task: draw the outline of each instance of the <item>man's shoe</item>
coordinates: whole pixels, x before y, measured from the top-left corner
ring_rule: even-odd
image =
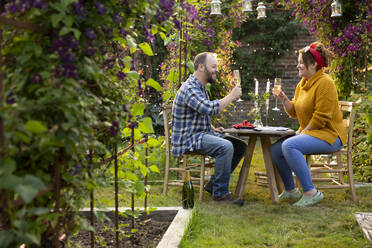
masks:
[[[299,201],[293,204],[293,206],[300,207],[305,207],[313,205],[321,201],[324,197],[323,193],[319,191],[317,191],[317,193],[313,196],[312,197],[304,195],[302,197]]]
[[[222,197],[213,197],[213,200],[216,201],[224,203],[229,203],[240,206],[243,206],[244,202],[243,200],[239,199],[235,200],[231,194],[232,193],[229,193],[224,196]]]
[[[296,188],[294,191],[290,192],[285,190],[279,195],[279,199],[282,200],[298,200],[300,199],[302,195],[300,191]]]
[[[210,179],[210,181],[208,181],[208,183],[204,185],[204,190],[211,194],[212,196],[213,190],[213,183]]]
[[[223,202],[231,202],[235,200],[231,194],[232,193],[229,193],[224,196],[220,197],[213,197],[213,200]]]

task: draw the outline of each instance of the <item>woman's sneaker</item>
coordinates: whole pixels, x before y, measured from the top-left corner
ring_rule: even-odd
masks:
[[[294,191],[290,192],[285,190],[279,195],[279,199],[282,200],[297,200],[301,198],[302,194],[297,188]]]
[[[303,195],[301,199],[297,202],[293,204],[293,206],[300,207],[305,207],[313,205],[321,201],[324,197],[323,193],[319,191],[317,191],[317,193],[313,196],[312,197],[310,196]]]

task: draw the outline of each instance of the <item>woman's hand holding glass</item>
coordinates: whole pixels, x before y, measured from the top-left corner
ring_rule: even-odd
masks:
[[[277,106],[277,98],[281,96],[279,95],[282,94],[281,87],[281,78],[275,78],[274,82],[274,86],[272,91],[274,96],[276,97],[276,102],[275,107],[271,110],[278,111],[279,111],[279,108]]]

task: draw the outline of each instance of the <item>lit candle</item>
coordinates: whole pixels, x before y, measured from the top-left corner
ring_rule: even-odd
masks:
[[[255,79],[255,95],[258,95],[258,83],[259,83],[257,79]]]
[[[266,88],[266,92],[269,92],[270,88],[270,82],[268,78]],[[266,105],[270,104],[269,103],[269,98],[267,98],[266,101]]]
[[[255,77],[255,96],[258,95],[258,83],[259,83],[257,79]],[[258,106],[258,104],[256,100],[255,99],[254,106],[255,104],[255,108],[259,107]]]

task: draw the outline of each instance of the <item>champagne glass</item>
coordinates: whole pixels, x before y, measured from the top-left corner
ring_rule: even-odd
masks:
[[[233,72],[236,83],[240,85],[241,83],[240,73],[239,70],[233,70]],[[240,98],[236,101],[239,102],[244,101]]]
[[[279,94],[281,89],[281,78],[275,78],[274,82],[274,86],[273,91],[275,94]],[[281,110],[277,107],[277,96],[276,98],[276,102],[275,107],[271,110],[277,111]]]

